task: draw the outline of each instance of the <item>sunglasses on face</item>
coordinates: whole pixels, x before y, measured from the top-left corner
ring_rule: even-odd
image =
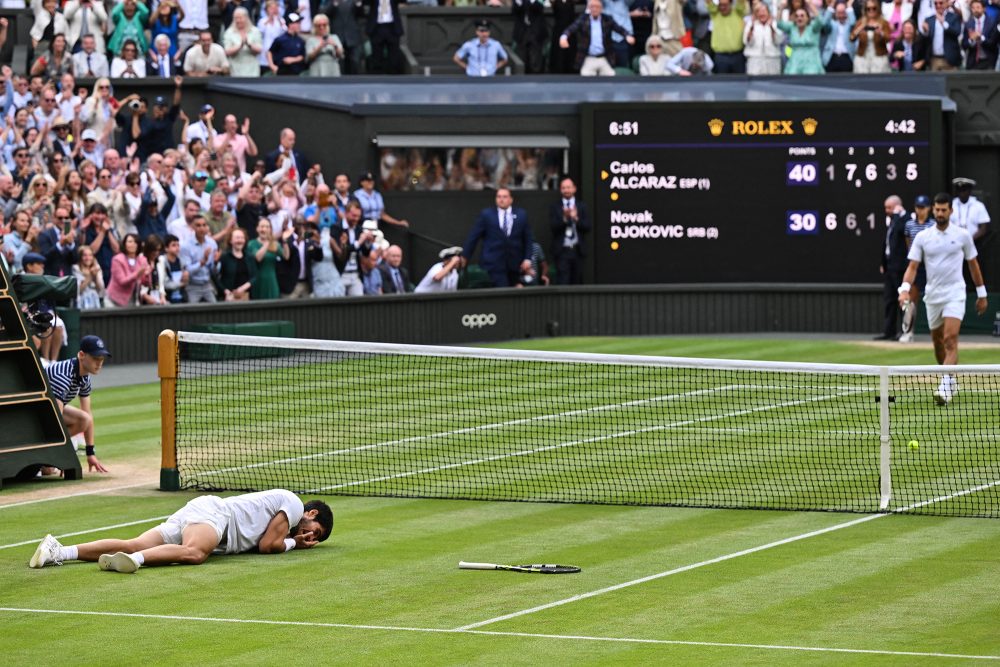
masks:
[[[56,220],[61,221],[68,221],[72,219],[70,216],[56,216]]]

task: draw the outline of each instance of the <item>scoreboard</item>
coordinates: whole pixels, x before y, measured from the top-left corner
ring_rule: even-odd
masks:
[[[917,194],[935,195],[944,181],[944,145],[940,102],[935,100],[898,101],[629,104],[589,104],[584,111],[584,192],[592,193],[595,280],[599,283],[736,282],[818,283],[868,283],[880,281],[879,262],[886,235],[884,201],[890,194],[900,195],[908,212]]]

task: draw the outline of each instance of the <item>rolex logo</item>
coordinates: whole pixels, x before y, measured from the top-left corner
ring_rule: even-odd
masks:
[[[810,117],[803,120],[802,124],[804,131],[807,136],[811,136],[815,134],[819,122],[815,119]]]
[[[725,124],[721,119],[715,118],[708,121],[709,130],[712,136],[717,137],[721,135],[723,131]]]

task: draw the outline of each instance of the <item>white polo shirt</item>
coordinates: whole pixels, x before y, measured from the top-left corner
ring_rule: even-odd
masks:
[[[282,489],[247,494],[225,498],[224,502],[229,512],[229,522],[227,533],[226,553],[243,553],[256,548],[269,523],[280,511],[285,513],[290,528],[296,527],[301,520],[304,512],[303,502],[294,494]]]
[[[974,196],[970,196],[967,202],[963,204],[958,197],[953,199],[952,206],[953,211],[950,220],[950,224],[963,228],[971,234],[975,234],[978,229],[979,225],[989,223],[991,220],[985,205]]]
[[[939,304],[966,299],[966,287],[962,272],[963,261],[967,261],[977,257],[977,251],[969,232],[950,223],[942,232],[936,225],[922,231],[915,236],[908,255],[908,260],[922,262],[926,268],[927,280],[924,299],[927,304]]]

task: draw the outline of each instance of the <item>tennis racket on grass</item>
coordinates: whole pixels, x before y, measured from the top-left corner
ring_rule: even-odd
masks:
[[[489,563],[481,563],[460,561],[459,566],[460,569],[487,570],[502,570],[527,573],[556,574],[573,573],[581,572],[581,568],[570,565],[546,564],[518,565],[508,565]]]

